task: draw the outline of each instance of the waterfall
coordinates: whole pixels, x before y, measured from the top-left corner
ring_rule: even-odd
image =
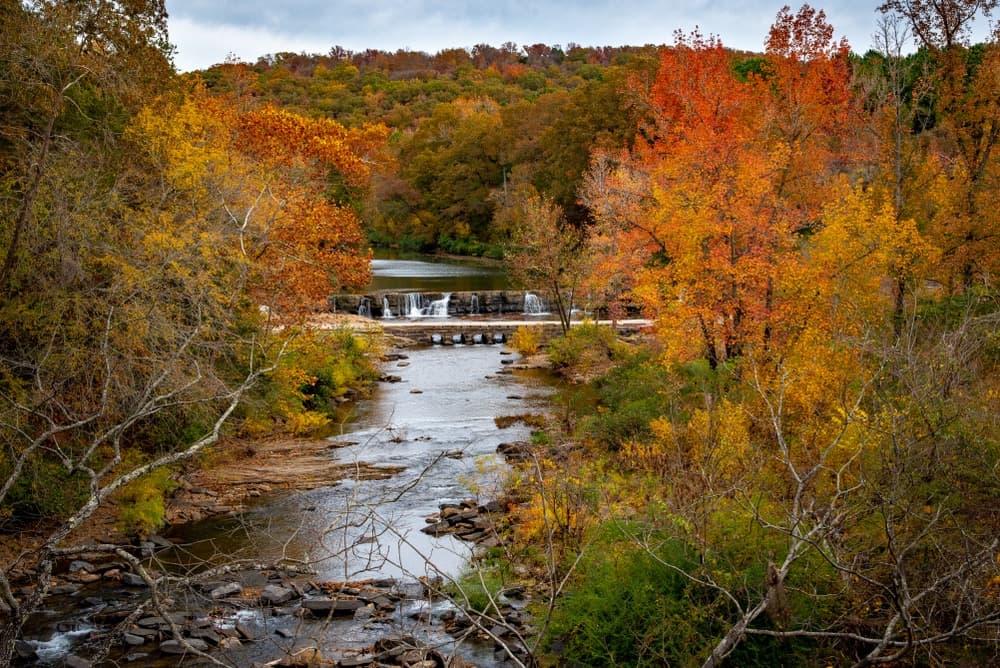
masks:
[[[524,306],[523,313],[526,315],[539,315],[545,313],[545,306],[541,298],[535,294],[527,291],[524,298]]]
[[[371,306],[369,298],[363,297],[359,303],[357,315],[367,317],[371,317]]]
[[[433,317],[448,317],[448,305],[451,293],[444,293],[441,299],[431,301],[427,311],[426,315]]]
[[[448,307],[451,293],[444,293],[442,298],[428,302],[424,296],[419,293],[408,293],[404,296],[406,297],[405,308],[400,308],[400,315],[409,318],[434,317],[448,317]]]
[[[418,293],[409,293],[406,295],[407,303],[405,313],[407,317],[419,317],[423,315],[421,307],[421,295]]]
[[[392,312],[390,308],[390,304],[387,296],[383,296],[382,303],[383,301],[383,307],[382,318],[392,318],[393,316]]]
[[[473,294],[470,299],[470,314],[477,315],[479,314],[479,302],[477,294]]]

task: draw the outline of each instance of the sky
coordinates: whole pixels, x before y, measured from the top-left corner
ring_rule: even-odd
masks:
[[[282,52],[326,53],[336,44],[354,52],[370,48],[391,51],[403,49],[435,53],[446,48],[469,48],[482,42],[496,47],[504,43],[597,46],[670,44],[677,28],[687,32],[697,27],[705,34],[717,35],[727,47],[761,52],[767,32],[782,4],[782,0],[690,0],[684,3],[661,0],[534,0],[299,0],[166,0],[171,42],[176,46],[175,63],[180,71],[206,68],[231,56],[253,63],[260,56]],[[815,0],[810,5],[824,10],[837,38],[846,36],[853,50],[862,54],[872,46],[879,0],[842,0],[825,4]],[[794,10],[802,5],[788,1]]]

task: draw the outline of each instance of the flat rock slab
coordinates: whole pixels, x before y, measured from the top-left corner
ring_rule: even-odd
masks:
[[[261,590],[260,599],[261,604],[268,606],[280,605],[289,601],[296,597],[297,593],[293,589],[284,587],[277,585],[267,585]]]
[[[303,608],[309,611],[314,615],[319,616],[342,614],[352,614],[358,609],[367,604],[363,601],[355,598],[317,598],[303,600],[301,604]]]
[[[161,652],[174,655],[187,654],[191,652],[189,648],[177,640],[167,640],[160,644],[159,648]],[[208,649],[208,645],[205,641],[198,639],[192,638],[187,640],[187,644],[195,650],[204,652]]]

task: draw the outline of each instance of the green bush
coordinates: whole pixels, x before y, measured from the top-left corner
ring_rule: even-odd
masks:
[[[573,327],[565,334],[552,340],[549,345],[549,358],[552,364],[557,368],[585,367],[597,362],[612,359],[619,348],[614,330],[607,327],[601,327],[594,323],[588,322]]]
[[[710,588],[699,586],[676,569],[695,574],[704,567],[695,548],[674,537],[654,534],[648,537],[649,551],[639,546],[620,525],[610,523],[600,527],[598,539],[589,546],[575,570],[576,577],[556,607],[543,642],[542,664],[582,666],[699,666],[729,628],[735,614],[728,599]],[[744,637],[726,664],[746,668],[815,665],[822,648],[806,640],[785,641],[766,637]],[[743,596],[738,583],[731,583],[738,597]],[[758,620],[757,626],[767,622],[766,618]]]
[[[122,489],[116,497],[121,509],[118,520],[118,526],[126,534],[145,537],[159,529],[164,523],[166,496],[177,487],[177,483],[171,476],[171,470],[164,468],[160,468],[134,481]]]
[[[445,593],[457,604],[466,609],[482,613],[489,613],[494,602],[509,580],[509,564],[498,550],[491,550],[471,564],[467,565],[457,580],[448,583],[445,587]]]
[[[25,522],[32,522],[40,519],[62,517],[77,509],[87,497],[89,489],[85,475],[81,472],[70,473],[58,462],[38,457],[30,459],[9,491],[0,510],[0,522],[4,529],[16,528]],[[0,474],[6,480],[11,474],[11,467],[6,458],[0,456]]]
[[[613,450],[618,450],[626,442],[634,439],[643,440],[652,436],[650,425],[652,421],[666,412],[666,396],[667,384],[665,370],[652,359],[648,350],[621,356],[619,363],[606,374],[593,381],[599,408],[581,419],[582,432]]]
[[[661,564],[651,555],[634,544],[613,524],[602,526],[600,538],[587,549],[576,570],[577,579],[556,608],[548,632],[543,640],[548,656],[542,659],[554,659],[561,665],[586,666],[679,666],[693,663],[691,652],[710,643],[712,606],[691,603],[691,583],[677,572]],[[666,539],[657,550],[657,557],[686,569],[695,568],[695,551],[678,541]]]

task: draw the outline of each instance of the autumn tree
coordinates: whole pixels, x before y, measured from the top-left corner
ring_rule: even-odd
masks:
[[[313,305],[335,284],[356,285],[367,278],[367,257],[350,203],[337,201],[347,185],[362,182],[385,132],[377,127],[348,131],[333,122],[310,121],[276,110],[242,108],[172,85],[162,3],[38,3],[5,3],[2,10],[0,86],[4,92],[0,174],[0,258],[0,532],[36,528],[21,552],[5,552],[0,572],[0,664],[9,664],[17,636],[48,594],[56,561],[94,547],[77,544],[74,531],[132,483],[153,480],[148,474],[189,459],[216,442],[249,393],[281,360],[291,329],[277,339],[261,304],[288,315],[301,304]],[[121,556],[120,546],[103,545],[98,550]],[[132,568],[148,576],[136,559]]]
[[[588,266],[584,233],[567,221],[561,208],[551,199],[539,194],[529,184],[520,184],[506,194],[498,194],[499,217],[509,236],[504,257],[513,278],[526,288],[542,290],[555,307],[564,334],[570,327],[574,303]]]
[[[969,290],[977,283],[989,283],[997,268],[990,251],[997,234],[990,210],[991,193],[995,191],[998,168],[995,149],[1000,133],[998,126],[1000,107],[997,102],[998,42],[995,32],[982,44],[971,47],[968,43],[971,25],[980,16],[989,17],[996,2],[954,2],[938,3],[908,2],[888,2],[879,7],[883,13],[903,21],[921,45],[920,58],[926,62],[914,101],[924,105],[922,127],[914,129],[922,154],[920,169],[913,172],[910,189],[920,196],[913,198],[912,209],[924,228],[943,252],[937,279],[953,291]]]
[[[970,32],[972,24],[979,15],[989,17],[997,5],[997,0],[889,0],[879,6],[879,11],[885,14],[895,14],[905,19],[911,26],[914,34],[925,47],[935,49],[948,50],[965,42]]]
[[[408,215],[416,216],[428,230],[426,242],[432,245],[440,238],[486,238],[488,227],[493,215],[493,204],[489,193],[503,184],[502,151],[499,107],[491,98],[463,99],[438,106],[431,117],[423,120],[418,129],[401,148],[399,157],[401,174],[420,195],[419,206]]]

